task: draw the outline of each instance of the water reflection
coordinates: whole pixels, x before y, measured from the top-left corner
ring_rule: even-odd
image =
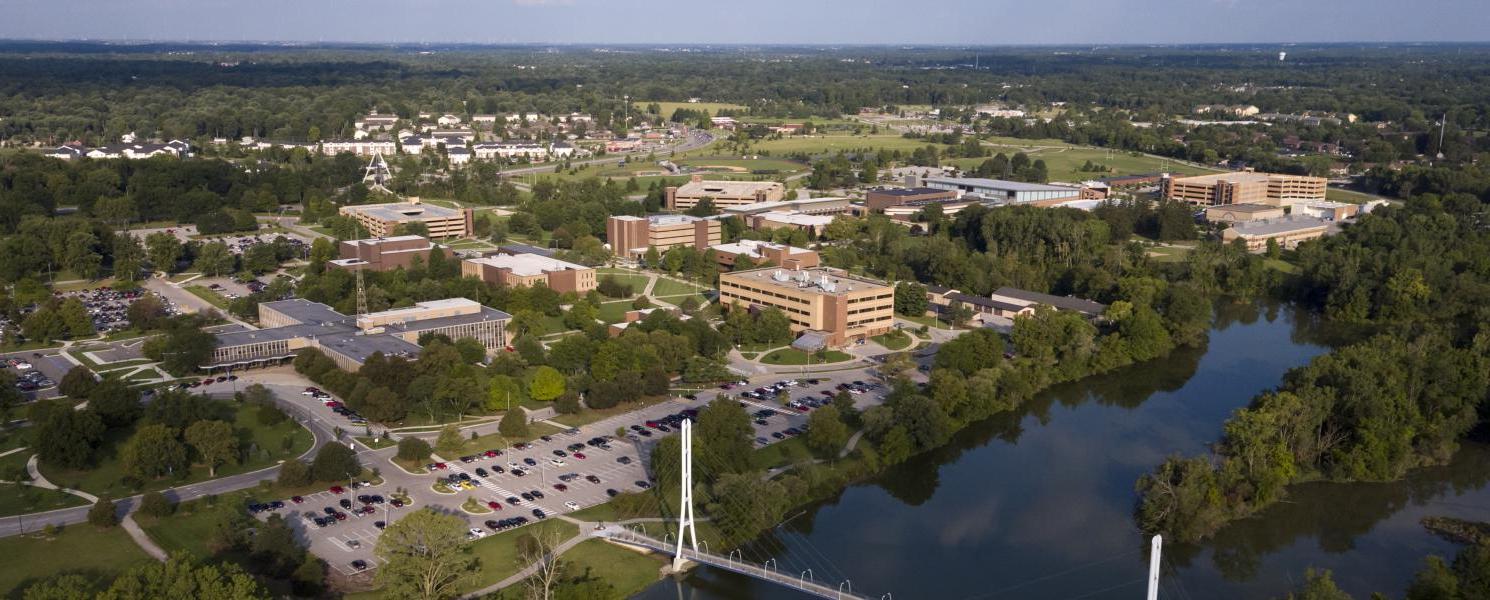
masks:
[[[1133,481],[1168,455],[1199,453],[1217,438],[1224,418],[1259,392],[1276,386],[1285,370],[1303,363],[1354,334],[1287,306],[1226,303],[1217,306],[1215,325],[1207,348],[1181,350],[1162,360],[1047,390],[1020,412],[996,416],[959,432],[948,446],[928,453],[814,507],[747,549],[750,555],[776,558],[783,573],[812,568],[819,581],[834,581],[824,572],[852,579],[856,590],[894,593],[896,598],[1130,598],[1141,592],[1145,563],[1144,541],[1132,525]],[[1233,525],[1205,545],[1169,547],[1165,583],[1203,598],[1248,598],[1282,596],[1308,565],[1328,567],[1357,598],[1377,589],[1398,595],[1425,552],[1453,553],[1453,548],[1422,531],[1415,521],[1425,514],[1459,515],[1485,503],[1490,451],[1477,443],[1459,454],[1450,466],[1416,471],[1409,480],[1395,484],[1298,486],[1287,501],[1252,519]],[[802,598],[797,593],[711,569],[699,569],[680,582],[663,581],[638,596],[647,600],[690,599]],[[1448,495],[1470,509],[1441,505]]]

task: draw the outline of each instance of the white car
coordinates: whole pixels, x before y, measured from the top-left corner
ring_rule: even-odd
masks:
[[[556,458],[550,459],[550,463],[556,466],[563,466],[567,464],[564,460]]]
[[[17,369],[23,370],[27,370],[33,368],[32,364],[28,362],[22,361],[15,365]]]
[[[479,528],[470,528],[468,539],[479,539],[485,537],[486,531]]]
[[[567,501],[563,504],[566,508],[572,511],[576,511],[580,509],[580,505],[574,501]]]

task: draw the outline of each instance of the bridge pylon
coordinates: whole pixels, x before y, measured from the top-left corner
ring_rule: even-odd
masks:
[[[680,439],[681,443],[681,477],[677,542],[672,567],[675,572],[681,571],[684,563],[684,537],[686,532],[693,551],[698,553],[698,543],[695,526],[695,516],[693,490],[692,447],[693,436],[691,419],[684,418],[681,423]]]

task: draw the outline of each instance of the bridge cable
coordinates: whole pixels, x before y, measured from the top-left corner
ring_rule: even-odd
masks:
[[[1144,549],[1136,549],[1131,551],[1106,558],[1078,565],[1053,573],[997,589],[966,597],[962,600],[979,600],[993,597],[1000,594],[1040,582],[1049,580],[1102,564],[1108,563],[1142,553]]]

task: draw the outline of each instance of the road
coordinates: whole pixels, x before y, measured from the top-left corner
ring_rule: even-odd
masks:
[[[256,486],[260,480],[277,478],[279,466],[274,466],[255,471],[182,486],[163,491],[168,498],[177,501],[191,500],[209,495],[218,495]],[[0,519],[0,537],[6,537],[40,529],[48,524],[67,525],[85,522],[89,506],[83,506]],[[312,447],[299,457],[303,460],[312,457],[324,445],[334,438],[333,433],[324,421],[306,418],[305,413],[276,395],[276,400],[313,433]],[[117,500],[116,504],[121,518],[140,500],[139,495]],[[210,395],[231,397],[231,391],[212,389]],[[229,383],[214,384],[214,388],[227,388]]]

